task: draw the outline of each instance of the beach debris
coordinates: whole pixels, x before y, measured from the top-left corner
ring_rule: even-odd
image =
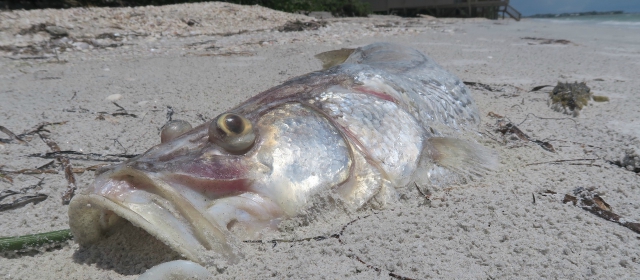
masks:
[[[115,102],[112,102],[112,104],[119,108],[115,111],[117,112],[112,113],[104,112],[105,111],[95,112],[99,115],[96,118],[96,120],[107,120],[106,116],[111,116],[115,117],[120,116],[126,116],[130,117],[137,118],[137,114],[128,113],[126,109]]]
[[[106,97],[105,100],[112,102],[119,100],[123,97],[123,95],[118,93],[114,94],[112,94]]]
[[[62,63],[66,62],[58,58],[58,54],[69,50],[88,51],[94,49],[116,48],[125,45],[121,42],[123,37],[112,35],[114,36],[107,36],[101,33],[102,37],[98,38],[76,38],[69,36],[53,36],[48,40],[46,40],[35,42],[29,45],[4,45],[0,46],[0,51],[11,53],[10,59],[54,59],[58,62]]]
[[[62,198],[62,203],[65,205],[69,204],[75,193],[76,188],[77,190],[75,177],[72,171],[72,167],[70,162],[68,158],[63,156],[59,156],[55,158],[62,164],[64,170],[65,178],[68,182],[67,186],[67,190],[63,193]],[[43,132],[37,132],[40,137],[49,147],[53,152],[60,152],[61,150],[58,145]]]
[[[30,203],[37,204],[40,202],[45,200],[48,196],[44,194],[36,193],[17,198],[10,203],[0,204],[0,212],[8,210],[16,209],[26,205]],[[6,190],[0,191],[0,202],[6,198],[14,195],[23,194],[27,194],[31,190],[41,187],[44,180],[43,177],[37,184],[26,187],[19,190],[20,191]]]
[[[587,105],[589,100],[592,100],[593,95],[589,87],[583,82],[566,83],[558,82],[558,83],[549,94],[549,106],[556,111],[571,115],[575,117],[579,115],[579,111],[585,106]],[[604,97],[598,97],[598,100],[603,101],[608,101],[608,98]]]
[[[49,246],[54,246],[72,239],[73,237],[69,229],[64,229],[50,232],[11,237],[0,237],[0,252],[17,251],[24,250],[32,248],[37,249],[46,245]]]
[[[219,51],[211,53],[186,53],[189,55],[202,56],[206,57],[207,56],[254,56],[255,54],[254,52],[246,51],[233,51],[229,50],[231,51]]]
[[[50,161],[50,162],[34,169],[7,170],[1,169],[4,166],[0,165],[0,177],[6,176],[8,174],[24,174],[28,175],[43,174],[58,174],[58,171],[53,169],[46,169],[55,166],[55,161]],[[94,171],[107,164],[99,164],[91,166],[82,168],[72,168],[72,173],[83,173],[87,171]],[[38,154],[38,157],[45,158],[47,155]],[[51,156],[52,152],[49,156],[49,158],[55,158],[58,156]],[[60,153],[67,153],[70,151],[62,151]],[[32,154],[28,156],[33,156]]]
[[[5,127],[4,126],[0,126],[0,132],[2,132],[9,136],[11,138],[7,139],[0,138],[0,142],[4,143],[8,143],[15,142],[22,144],[27,144],[27,142],[23,141],[20,137]]]
[[[594,214],[599,217],[623,226],[635,232],[640,234],[640,223],[631,222],[616,214],[612,210],[611,206],[607,203],[596,193],[591,189],[580,187],[573,190],[573,195],[565,194],[564,198],[561,202],[566,203],[570,203],[587,211]]]
[[[552,87],[554,85],[544,85],[540,86],[537,86],[531,89],[529,92],[533,92],[538,91],[544,88],[548,87]]]
[[[68,109],[63,109],[64,112],[79,113],[84,113],[97,114],[95,120],[107,120],[113,122],[117,122],[115,118],[111,118],[114,117],[123,116],[135,118],[139,117],[136,114],[130,113],[123,107],[116,103],[113,100],[111,103],[118,108],[115,112],[111,113],[104,111],[93,112],[90,110],[85,108],[79,107],[76,108],[75,106]],[[105,100],[111,101],[108,99],[114,99],[122,97],[116,94],[108,96]]]
[[[498,89],[494,88],[489,85],[482,83],[478,82],[474,82],[464,81],[464,84],[469,86],[478,88],[492,92],[501,91],[499,92],[503,91],[502,89]]]
[[[640,173],[640,156],[636,151],[635,149],[631,148],[625,150],[622,159],[615,161],[609,161],[609,163],[618,166],[635,173]]]
[[[583,158],[579,159],[566,159],[549,161],[530,163],[525,165],[525,166],[529,166],[545,164],[562,164],[567,163],[570,165],[579,165],[594,166],[601,167],[601,165],[595,164],[593,163],[596,161],[601,159],[598,158]]]
[[[190,48],[197,47],[204,45],[209,45],[214,46],[213,44],[217,42],[219,40],[211,39],[209,40],[202,41],[186,44],[185,46]]]
[[[64,71],[58,71],[42,70],[38,70],[40,71],[35,71],[33,74],[35,79],[38,80],[56,80],[61,79],[64,75]]]
[[[58,26],[53,25],[49,25],[44,28],[46,32],[48,32],[51,36],[56,37],[61,37],[68,36],[69,34],[68,30],[66,28]]]
[[[598,102],[606,102],[610,101],[609,98],[610,97],[604,96],[600,96],[592,95],[592,97],[593,101]]]
[[[538,44],[540,45],[549,44],[558,44],[567,45],[569,44],[576,45],[576,44],[568,40],[562,39],[552,39],[533,37],[523,37],[520,39],[526,40],[530,40],[534,41]],[[535,43],[528,43],[531,45],[535,45]]]
[[[46,32],[52,36],[53,37],[63,37],[69,35],[69,33],[67,29],[63,27],[58,26],[46,23],[39,23],[41,24],[36,24],[32,25],[28,28],[22,29],[16,34],[21,35],[25,35],[34,34],[40,32]]]
[[[22,144],[28,145],[28,143],[31,139],[31,136],[38,133],[43,131],[48,132],[45,127],[53,125],[62,125],[68,122],[64,121],[62,122],[53,122],[55,123],[47,122],[43,122],[36,125],[32,128],[18,135],[12,132],[4,126],[0,126],[0,132],[7,134],[11,138],[7,139],[0,138],[0,143],[9,143],[16,142]]]
[[[42,201],[47,200],[48,196],[44,194],[35,194],[37,195],[32,195],[24,196],[14,200],[13,202],[5,204],[0,204],[0,212],[3,211],[19,208],[26,205],[30,203],[37,204]]]
[[[587,105],[592,95],[589,87],[583,82],[566,83],[558,82],[549,95],[552,108],[557,111],[564,111],[565,114],[569,114],[573,113],[575,117],[583,107]]]
[[[47,159],[56,159],[59,157],[65,157],[71,160],[99,161],[104,162],[118,162],[138,156],[140,154],[128,154],[124,153],[120,154],[106,154],[90,153],[86,153],[75,151],[65,151],[58,151],[43,153],[38,153],[26,155],[29,157],[35,157]]]
[[[490,112],[486,115],[493,118],[504,118],[504,116],[503,116],[491,111],[492,112]]]
[[[281,32],[296,32],[308,30],[316,30],[327,25],[325,21],[303,21],[297,20],[295,21],[290,21],[286,23],[282,26],[277,29]]]
[[[175,112],[174,111],[172,107],[173,106],[167,106],[167,111],[166,115],[167,123],[172,121],[173,116]]]
[[[13,174],[31,174],[29,175],[38,174],[55,174],[59,173],[55,170],[49,169],[24,169],[12,171],[8,170],[4,170],[0,169],[0,175]]]
[[[201,25],[200,24],[200,22],[194,19],[184,19],[184,18],[180,20],[189,26]]]
[[[532,142],[538,145],[545,150],[551,152],[555,153],[554,147],[548,142],[535,139],[530,137],[519,129],[517,126],[503,118],[499,118],[496,122],[494,126],[495,127],[495,131],[499,132],[504,136],[513,135],[512,140],[513,138],[528,142]],[[496,116],[500,116],[494,113]]]

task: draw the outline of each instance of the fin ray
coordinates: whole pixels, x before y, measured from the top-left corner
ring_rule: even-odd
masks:
[[[347,60],[347,58],[357,49],[347,48],[341,48],[343,49],[329,51],[318,54],[314,56],[323,63],[323,71],[334,66],[341,64]]]
[[[498,167],[498,155],[492,150],[474,142],[448,137],[434,137],[427,140],[419,166],[424,170],[417,175],[414,182],[419,185],[429,185],[437,188],[453,184],[467,183],[468,181],[480,178],[494,170]]]

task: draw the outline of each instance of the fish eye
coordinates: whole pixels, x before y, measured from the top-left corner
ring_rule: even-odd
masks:
[[[161,131],[161,143],[165,143],[174,139],[192,129],[191,124],[185,121],[181,120],[173,120],[164,125]]]
[[[225,134],[230,135],[237,135],[243,133],[245,130],[245,119],[240,116],[233,114],[225,114],[217,119],[217,124],[218,128],[222,130]]]
[[[234,153],[240,153],[246,150],[252,146],[255,140],[255,134],[251,122],[243,116],[230,113],[226,113],[219,116],[209,124],[209,141],[220,146],[229,152]]]

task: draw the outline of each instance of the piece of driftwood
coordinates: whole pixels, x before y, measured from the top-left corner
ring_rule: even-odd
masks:
[[[628,221],[619,215],[615,214],[612,210],[611,206],[607,203],[597,194],[583,188],[579,188],[573,191],[574,196],[566,193],[562,202],[565,203],[571,203],[575,206],[579,207],[599,217],[623,226],[635,232],[640,234],[640,223],[632,222]]]

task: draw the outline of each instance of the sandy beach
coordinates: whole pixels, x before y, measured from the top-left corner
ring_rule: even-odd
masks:
[[[327,239],[242,244],[245,257],[238,263],[221,269],[209,268],[217,279],[351,279],[502,278],[631,279],[640,274],[640,234],[618,223],[640,222],[640,100],[640,34],[637,28],[555,23],[531,20],[439,19],[386,17],[330,19],[323,23],[308,17],[227,4],[206,9],[232,9],[252,23],[244,27],[237,18],[226,27],[212,22],[225,16],[205,18],[179,13],[169,26],[143,31],[148,22],[115,28],[107,22],[82,29],[78,23],[69,27],[64,16],[41,20],[64,27],[74,39],[62,42],[41,29],[18,36],[21,31],[41,22],[20,22],[19,12],[0,12],[0,21],[17,20],[0,31],[0,125],[19,135],[43,122],[54,123],[43,132],[64,151],[100,154],[140,154],[160,142],[159,132],[171,109],[173,117],[198,125],[252,96],[293,77],[321,69],[322,64],[313,57],[316,53],[382,41],[407,45],[420,50],[467,83],[483,117],[478,142],[500,153],[500,168],[479,181],[433,189],[427,194],[416,191],[385,209],[325,217],[307,226],[283,230],[278,239],[297,240],[324,235]],[[133,279],[154,265],[181,257],[143,231],[131,226],[94,246],[82,248],[71,241],[49,250],[1,253],[0,257],[0,279]],[[68,184],[61,163],[37,155],[52,151],[36,133],[25,137],[22,145],[0,132],[0,171],[12,171],[46,166],[56,174],[8,174],[0,179],[0,191],[24,192],[1,200],[2,205],[24,195],[44,194],[49,197],[42,202],[0,212],[0,237],[46,232],[68,228],[67,208],[61,201]],[[584,82],[596,96],[608,96],[609,102],[589,102],[576,117],[549,108],[549,91],[559,82]],[[577,188],[602,198],[622,220],[616,224],[570,203],[563,203],[566,194],[580,198]],[[498,120],[513,124],[532,141],[527,141],[513,133],[499,133]],[[76,172],[74,177],[80,190],[94,179],[94,171]],[[104,162],[69,156],[72,168],[87,168]],[[291,33],[283,26],[294,20],[314,23]],[[541,85],[552,85],[537,91],[530,90]],[[154,26],[165,26],[154,16]],[[143,7],[126,13],[144,13]]]

